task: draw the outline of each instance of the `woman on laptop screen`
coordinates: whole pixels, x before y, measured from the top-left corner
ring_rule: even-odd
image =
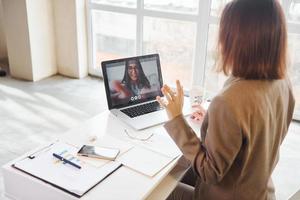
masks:
[[[134,101],[144,99],[151,95],[152,97],[154,92],[158,93],[159,89],[159,88],[151,86],[150,82],[146,76],[139,60],[135,59],[130,59],[132,60],[126,60],[125,63],[125,69],[123,78],[121,82],[116,80],[112,82],[112,86],[115,92],[113,98],[116,101]]]
[[[126,88],[130,90],[133,96],[137,96],[142,94],[145,93],[145,90],[150,89],[150,85],[149,81],[146,76],[140,63],[138,60],[132,59],[134,60],[127,60],[125,66],[125,71],[124,76],[122,82],[122,84],[124,84]]]

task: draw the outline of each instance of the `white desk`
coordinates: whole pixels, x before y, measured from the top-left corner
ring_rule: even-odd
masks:
[[[146,199],[165,199],[174,188],[186,170],[186,166],[178,165],[178,158],[177,158],[155,176],[151,178],[129,169],[123,166],[86,194],[80,199],[85,200],[89,200],[102,199],[106,200],[121,199],[135,200]],[[60,200],[79,199],[50,185],[21,172],[11,167],[11,164],[15,163],[18,159],[15,159],[2,167],[3,172],[5,191],[5,195],[11,199],[20,200],[30,200],[41,199],[45,200],[50,199]],[[140,145],[138,141],[134,141],[127,136],[124,132],[125,128],[133,133],[135,131],[117,119],[107,111],[85,122],[81,125],[67,132],[61,139],[68,141],[73,144],[91,143],[89,141],[92,136],[97,136],[98,140],[102,137],[107,134],[127,142],[131,142],[135,145]],[[146,130],[154,133],[155,134],[167,134],[161,125]],[[19,158],[29,155],[35,151],[32,151]],[[199,133],[199,129],[196,125],[194,128]],[[97,140],[92,143],[97,145]]]

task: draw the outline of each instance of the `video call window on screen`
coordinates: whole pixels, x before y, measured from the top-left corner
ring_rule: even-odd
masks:
[[[142,102],[150,98],[154,98],[160,94],[160,89],[161,85],[160,82],[160,78],[158,66],[157,57],[151,57],[149,58],[137,58],[127,59],[124,61],[112,63],[107,65],[106,70],[109,87],[111,101],[112,107],[119,105],[124,105],[137,103]]]

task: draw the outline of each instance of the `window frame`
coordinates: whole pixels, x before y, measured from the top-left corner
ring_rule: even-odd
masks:
[[[210,25],[218,25],[220,19],[219,17],[211,16],[211,10],[212,0],[204,0],[206,1],[199,0],[198,7],[198,14],[188,14],[172,12],[166,12],[154,10],[144,9],[144,0],[137,0],[137,5],[135,8],[125,7],[95,3],[92,2],[92,0],[87,0],[87,13],[88,35],[88,41],[89,69],[90,74],[102,77],[102,72],[94,67],[95,60],[94,56],[95,48],[93,44],[93,40],[92,13],[93,10],[106,11],[118,13],[129,14],[136,16],[136,44],[135,51],[136,55],[142,55],[143,35],[143,25],[144,17],[149,17],[160,18],[183,21],[191,22],[196,23],[196,42],[195,46],[192,70],[192,85],[200,85],[204,86],[205,76],[205,71],[207,55],[208,34]],[[300,23],[292,23],[287,20],[288,32],[290,34],[300,34]],[[287,16],[290,4],[292,3],[292,0],[287,1],[283,1],[282,4],[286,17]]]
[[[216,17],[210,16],[210,10],[212,0],[203,1],[199,0],[198,5],[198,12],[195,14],[190,14],[171,12],[166,12],[162,11],[145,9],[144,6],[144,0],[137,0],[137,4],[135,8],[117,6],[113,5],[109,5],[97,3],[93,3],[92,0],[87,0],[87,18],[88,40],[88,50],[89,59],[88,66],[89,74],[102,77],[102,71],[95,67],[95,59],[94,55],[95,51],[95,47],[93,44],[93,40],[94,36],[92,24],[92,14],[93,10],[106,11],[118,13],[136,15],[136,42],[135,51],[136,55],[142,55],[143,46],[143,29],[144,17],[150,17],[168,19],[189,22],[196,23],[196,35],[194,47],[193,58],[192,70],[191,85],[204,85],[205,75],[206,53],[208,38],[208,32],[210,23],[218,24],[218,18]]]

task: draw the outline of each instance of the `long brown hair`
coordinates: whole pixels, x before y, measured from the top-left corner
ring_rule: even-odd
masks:
[[[138,79],[139,81],[138,86],[140,89],[144,87],[148,88],[152,87],[150,85],[150,83],[144,72],[142,67],[140,61],[136,59],[132,59],[134,60],[126,60],[125,63],[125,70],[123,78],[122,83],[125,84],[128,89],[132,88],[131,87],[131,83],[130,78],[128,73],[129,63],[130,62],[135,62],[138,70],[139,71],[139,75]]]
[[[285,18],[281,6],[277,0],[234,0],[226,5],[221,16],[218,46],[219,44],[220,58],[217,71],[223,71],[226,75],[231,74],[234,76],[249,79],[281,79],[285,77],[287,65],[287,35]]]

